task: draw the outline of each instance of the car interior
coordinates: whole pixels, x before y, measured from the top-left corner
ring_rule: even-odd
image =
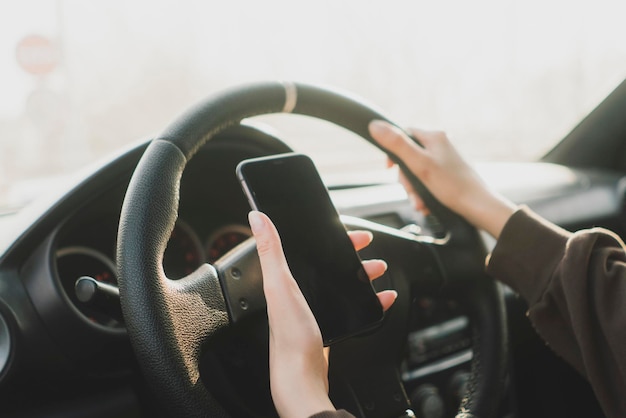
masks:
[[[22,210],[0,216],[0,415],[14,417],[276,416],[269,389],[268,331],[259,265],[247,220],[250,207],[235,175],[235,167],[243,159],[292,152],[281,133],[255,121],[255,115],[280,113],[286,119],[296,114],[331,123],[370,142],[366,124],[373,119],[390,119],[359,99],[325,87],[295,83],[255,83],[222,91],[195,105],[154,138],[134,145],[80,172]],[[424,188],[419,189],[433,213],[427,217],[413,209],[400,183],[385,180],[328,188],[347,230],[364,229],[374,233],[374,243],[360,253],[362,258],[384,258],[390,266],[387,273],[373,284],[378,289],[395,288],[400,295],[378,330],[332,345],[330,363],[330,394],[335,406],[362,417],[400,416],[409,407],[419,417],[453,417],[462,409],[481,417],[528,417],[603,416],[589,383],[543,343],[526,316],[527,304],[511,289],[485,276],[483,261],[495,242],[431,198]],[[517,204],[524,205],[569,231],[601,225],[623,236],[626,232],[625,192],[626,154],[626,84],[621,84],[538,162],[486,163],[477,167],[485,180]]]

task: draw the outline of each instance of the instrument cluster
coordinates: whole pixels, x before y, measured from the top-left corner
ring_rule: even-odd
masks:
[[[163,256],[163,270],[168,279],[177,280],[187,276],[205,263],[213,263],[237,245],[251,237],[252,233],[247,224],[247,214],[249,207],[235,175],[235,168],[239,161],[248,158],[292,151],[283,143],[264,131],[250,126],[241,125],[212,140],[199,150],[186,168],[181,181],[178,217]],[[117,186],[102,191],[74,213],[69,215],[63,226],[57,233],[54,247],[51,255],[54,279],[69,301],[88,321],[108,329],[124,328],[123,320],[119,306],[118,275],[115,257],[117,230],[123,199],[130,175],[126,178],[121,178]],[[106,296],[96,297],[98,291]],[[81,277],[83,283],[76,285]]]

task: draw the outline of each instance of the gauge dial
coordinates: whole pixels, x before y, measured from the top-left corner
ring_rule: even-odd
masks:
[[[210,263],[214,262],[240,243],[252,236],[251,228],[237,224],[231,224],[218,229],[212,234],[207,241],[206,250],[207,248],[207,258]]]
[[[102,312],[94,309],[79,301],[74,290],[75,283],[81,276],[88,276],[93,278],[98,281],[113,285],[117,285],[117,273],[115,265],[112,260],[105,255],[98,251],[87,247],[80,246],[64,247],[56,252],[56,264],[58,276],[64,291],[69,298],[78,309],[82,313],[93,322],[110,327],[118,328],[123,326],[121,323]]]

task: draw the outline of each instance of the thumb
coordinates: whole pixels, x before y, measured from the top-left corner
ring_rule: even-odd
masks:
[[[283,252],[279,234],[271,220],[264,213],[256,211],[251,211],[248,216],[250,226],[257,243],[257,250],[259,257],[262,271],[264,288],[280,286],[286,274],[289,275],[289,269]]]

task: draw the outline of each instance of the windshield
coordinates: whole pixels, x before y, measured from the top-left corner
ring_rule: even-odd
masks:
[[[621,1],[547,1],[511,0],[378,2],[358,0],[302,2],[286,0],[205,2],[199,1],[24,0],[0,3],[0,207],[18,206],[31,198],[28,187],[76,169],[114,150],[158,132],[186,108],[213,92],[245,82],[281,79],[328,85],[352,92],[383,109],[386,114],[401,124],[446,130],[464,154],[475,160],[534,160],[546,152],[626,76],[626,36]],[[339,140],[326,127],[299,129],[298,122],[275,121],[272,116],[264,121],[276,122],[283,138],[298,151],[310,153],[323,172],[334,184],[351,183],[356,171],[383,166],[384,157],[361,140]]]

